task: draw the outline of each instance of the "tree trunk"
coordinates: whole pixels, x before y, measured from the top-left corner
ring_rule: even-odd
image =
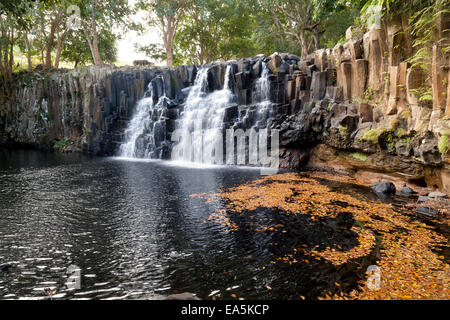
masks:
[[[164,44],[165,46],[167,61],[166,60],[167,67],[173,67],[174,54],[173,53],[173,43],[174,33],[174,29],[169,25],[166,32],[168,32],[167,33],[164,38],[165,38]]]
[[[65,43],[68,30],[65,30],[64,33],[58,35],[57,40],[57,46],[56,50],[55,63],[54,61],[55,68],[58,68],[59,66],[60,59],[62,50],[63,50]]]
[[[313,36],[315,48],[315,50],[319,50],[320,48],[320,39],[321,33],[319,29],[319,27],[313,29]]]
[[[92,35],[92,41],[87,29],[83,28],[91,53],[93,59],[94,65],[102,65],[104,64],[102,60],[98,46],[98,33],[96,21],[95,19],[96,15],[95,6],[95,1],[92,7],[92,14],[91,18],[90,27]]]
[[[166,45],[166,50],[167,60],[166,65],[167,63],[167,67],[173,67],[173,62],[174,58],[173,51],[173,46],[171,45],[167,46]]]
[[[94,23],[93,28],[93,36],[92,47],[91,49],[94,62],[95,65],[103,65],[104,63],[101,57],[98,45],[98,32],[96,27],[96,23]]]
[[[47,43],[45,47],[45,58],[44,69],[48,69],[52,67],[51,54],[52,50],[54,46],[54,36],[56,29],[56,24],[57,26],[56,20],[52,22],[48,39],[47,38]]]
[[[308,47],[307,42],[305,38],[304,32],[302,32],[299,34],[299,38],[301,47],[301,58],[306,58],[306,57],[308,54]]]
[[[31,50],[31,44],[28,36],[28,32],[25,32],[25,39],[27,50],[27,55],[28,67],[28,71],[32,71],[32,67]]]
[[[52,65],[51,60],[51,51],[52,45],[49,43],[48,43],[45,50],[45,59],[44,66],[43,66],[45,70],[50,69]]]
[[[57,48],[54,64],[55,68],[59,68],[60,57],[61,55],[62,48],[59,43],[57,46]]]

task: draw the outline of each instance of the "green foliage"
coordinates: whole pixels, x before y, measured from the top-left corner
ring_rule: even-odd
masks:
[[[138,52],[142,52],[143,53],[148,57],[149,57],[154,60],[161,61],[163,61],[167,59],[167,55],[163,46],[159,44],[149,43],[151,44],[145,44],[135,43],[134,45]]]
[[[435,39],[435,36],[439,20],[442,15],[450,13],[450,2],[447,0],[433,0],[431,1],[414,2],[414,6],[411,12],[410,19],[410,31],[413,38],[413,48],[416,50],[413,56],[408,59],[412,68],[416,68],[422,70],[427,77],[427,82],[431,77],[431,68],[433,55],[432,50],[433,45],[437,43],[442,47],[442,51],[446,52],[450,51],[450,43],[449,38]],[[416,94],[421,102],[432,101],[433,98],[431,88],[421,88],[422,92],[418,91]]]
[[[339,125],[338,130],[341,136],[344,140],[346,140],[348,136],[348,128],[345,126]]]
[[[62,61],[73,62],[76,66],[89,64],[93,62],[92,54],[89,46],[86,46],[86,39],[81,33],[73,33],[68,37],[66,45],[61,54]],[[111,63],[115,62],[117,59],[117,45],[116,47],[117,35],[106,29],[100,30],[98,44],[99,50],[102,60]]]
[[[350,154],[349,155],[349,156],[357,160],[364,162],[368,159],[368,155],[363,153],[355,152]]]
[[[403,128],[398,128],[395,132],[396,136],[399,138],[405,137],[407,134],[406,130]]]
[[[383,127],[379,127],[376,129],[370,129],[364,132],[364,135],[360,138],[358,139],[361,141],[367,141],[372,143],[373,144],[378,144],[379,140],[379,138],[386,130],[387,129]]]
[[[323,21],[324,28],[321,42],[323,47],[328,48],[332,48],[338,43],[345,42],[345,33],[348,28],[353,25],[355,21],[359,16],[360,12],[360,8],[357,6],[347,6],[338,10],[332,10],[327,18]]]
[[[450,138],[448,135],[444,135],[441,139],[438,146],[440,153],[444,155],[448,154],[450,150]]]
[[[413,94],[414,94],[417,98],[419,102],[428,102],[433,101],[433,96],[432,89],[431,87],[427,87],[423,86],[416,89],[412,89],[408,91]]]
[[[202,64],[211,62],[217,60],[228,60],[233,58],[250,56],[256,53],[254,46],[251,40],[253,19],[252,14],[253,3],[234,0],[194,0],[186,10],[183,20],[175,36],[176,53],[182,57],[182,62],[189,64]]]
[[[411,111],[409,110],[405,110],[401,112],[400,117],[402,119],[407,120],[411,119],[412,115],[411,116]]]
[[[374,90],[369,86],[364,93],[364,96],[366,100],[372,100],[372,99],[374,95]]]
[[[70,143],[68,140],[55,140],[54,143],[53,147],[55,150],[62,151],[71,144]]]
[[[358,139],[359,142],[367,141],[375,145],[381,142],[385,142],[388,147],[390,151],[395,151],[395,146],[398,141],[406,142],[410,142],[411,138],[407,136],[407,131],[403,128],[399,127],[400,123],[397,119],[393,119],[389,125],[389,128],[383,127],[381,126],[375,129],[372,129],[365,131],[363,136]]]

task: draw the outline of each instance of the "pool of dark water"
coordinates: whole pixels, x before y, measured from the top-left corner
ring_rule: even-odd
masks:
[[[314,279],[321,278],[313,272],[325,272],[309,267],[288,267],[269,264],[277,257],[272,249],[272,235],[264,232],[226,232],[223,226],[207,219],[211,213],[222,207],[221,201],[209,202],[189,195],[210,192],[216,192],[225,187],[236,186],[260,177],[260,171],[256,169],[229,167],[186,167],[160,161],[130,161],[114,158],[91,158],[77,154],[44,153],[37,151],[0,149],[0,264],[8,268],[0,273],[0,298],[9,299],[48,298],[50,290],[54,299],[159,299],[171,293],[192,292],[204,300],[213,295],[220,298],[271,299],[296,299],[300,296],[313,297]]]

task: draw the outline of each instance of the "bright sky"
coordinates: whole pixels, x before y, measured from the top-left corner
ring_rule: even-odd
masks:
[[[134,44],[137,43],[147,44],[154,43],[158,43],[162,44],[161,38],[159,32],[156,28],[149,28],[148,32],[142,36],[138,36],[135,31],[127,31],[127,34],[123,36],[123,39],[119,40],[117,44],[118,46],[118,60],[122,62],[126,62],[130,63],[134,61],[134,60],[145,59],[152,61],[152,59],[145,56],[145,54],[136,52]],[[146,13],[141,11],[131,17],[133,21],[143,21],[145,14]],[[135,0],[128,0],[130,6],[134,6]]]

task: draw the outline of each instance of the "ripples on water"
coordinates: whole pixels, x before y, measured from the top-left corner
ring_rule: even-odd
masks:
[[[260,170],[252,168],[200,166],[154,160],[138,161],[116,158],[92,158],[77,154],[64,154],[0,149],[0,299],[46,299],[50,290],[55,299],[160,299],[169,294],[191,291],[203,299],[208,299],[213,295],[227,299],[234,297],[249,299],[298,299],[300,295],[309,298],[317,298],[326,287],[334,267],[301,263],[290,266],[286,264],[271,264],[283,252],[278,248],[294,245],[311,237],[323,239],[329,237],[327,229],[321,225],[313,225],[311,232],[303,218],[299,229],[286,238],[267,232],[256,232],[243,228],[233,232],[226,232],[222,226],[208,219],[210,214],[224,207],[222,201],[208,202],[191,194],[215,192],[260,178]],[[69,275],[67,269],[76,265],[81,271],[81,288],[71,288],[66,285]],[[280,218],[280,213],[260,210],[258,219],[269,220]],[[251,225],[257,221],[247,212],[237,218],[236,222]]]
[[[200,199],[190,198],[190,194],[215,191],[222,187],[243,183],[260,175],[258,170],[234,168],[187,168],[159,162],[135,162],[116,159],[91,159],[80,155],[0,150],[0,263],[13,265],[8,272],[0,272],[0,298],[38,298],[47,296],[43,289],[56,290],[55,298],[117,298],[156,299],[171,293],[189,291],[205,298],[214,290],[231,291],[245,297],[264,297],[258,292],[269,280],[260,275],[260,266],[268,263],[270,256],[263,248],[267,241],[262,234],[248,234],[238,235],[224,232],[221,226],[205,220],[221,203],[206,203]],[[81,268],[81,289],[67,290],[65,283],[68,276],[66,269],[72,264]]]

